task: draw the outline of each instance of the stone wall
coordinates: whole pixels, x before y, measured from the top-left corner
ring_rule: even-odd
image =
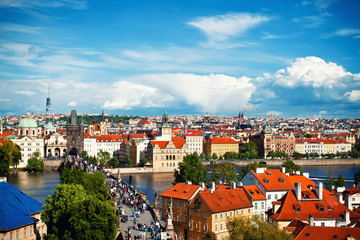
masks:
[[[355,165],[360,166],[360,159],[306,159],[302,160],[293,160],[294,163],[300,166],[328,166]],[[246,165],[250,163],[255,161],[258,162],[266,162],[267,166],[281,166],[282,164],[285,160],[278,160],[262,159],[258,159],[256,160],[239,160],[229,161],[223,160],[219,161],[215,161],[215,164],[227,163],[231,163],[235,166],[242,167],[246,167]],[[208,165],[211,163],[208,161],[203,162],[204,165]]]
[[[63,160],[44,160],[44,166],[46,171],[57,171],[63,162]]]

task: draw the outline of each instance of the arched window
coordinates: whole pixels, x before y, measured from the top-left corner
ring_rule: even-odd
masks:
[[[168,160],[168,155],[166,155],[166,160]]]
[[[175,156],[174,154],[172,159],[175,160]]]
[[[220,225],[220,230],[223,230],[223,222],[221,222]]]
[[[215,225],[215,231],[218,231],[218,223],[216,221],[214,227]]]

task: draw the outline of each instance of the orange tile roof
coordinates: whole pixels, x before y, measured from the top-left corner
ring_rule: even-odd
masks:
[[[189,200],[200,188],[200,186],[198,185],[192,185],[184,183],[178,183],[169,189],[159,195],[162,197],[166,197],[180,199]]]
[[[307,239],[305,240],[314,239],[347,239],[347,237],[352,236],[356,238],[354,239],[359,239],[360,237],[360,230],[359,228],[339,227],[328,227],[312,226],[306,225],[302,227],[301,226],[300,231],[298,231],[294,232],[295,239],[298,240]]]
[[[281,191],[292,190],[293,186],[288,177],[278,169],[273,169],[275,170],[265,170],[264,173],[258,174],[256,174],[254,170],[251,170],[251,172],[257,179],[265,188],[268,191]]]
[[[229,211],[237,209],[247,208],[252,207],[252,205],[246,194],[244,189],[242,188],[234,188],[236,189],[219,190],[217,189],[212,193],[208,191],[200,191],[200,195],[212,212],[216,213],[219,212]]]
[[[313,200],[299,201],[297,200],[294,191],[289,191],[281,200],[281,206],[276,213],[270,216],[272,218],[278,220],[291,220],[298,219],[308,221],[310,214],[316,219],[342,219],[345,211],[350,211],[350,218],[360,218],[360,214],[358,214],[350,210],[344,205],[339,202],[333,193],[323,188],[323,201],[318,200],[315,190],[302,191],[302,199],[305,199],[303,195],[308,194],[308,198]],[[296,212],[294,208],[295,205],[300,208],[300,212]],[[323,206],[323,210],[321,212],[319,208],[321,206]]]
[[[243,187],[250,197],[254,200],[266,200],[266,197],[260,190],[256,185],[246,185],[248,186],[243,186]]]
[[[295,183],[301,183],[301,186],[302,190],[306,190],[310,189],[311,186],[313,190],[314,188],[315,190],[315,182],[306,177],[302,175],[289,175],[288,178],[290,181],[294,189],[295,185]]]
[[[142,119],[136,124],[140,125],[151,124],[147,119]]]
[[[231,138],[219,137],[215,137],[213,138],[208,141],[207,142],[207,143],[214,144],[239,144]]]
[[[164,149],[167,145],[169,142],[170,141],[151,141],[151,143],[153,146],[157,145],[162,149]]]

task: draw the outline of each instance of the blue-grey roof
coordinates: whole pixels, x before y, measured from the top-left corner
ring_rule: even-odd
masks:
[[[29,215],[40,212],[42,207],[41,203],[30,197],[8,183],[6,182],[0,182],[0,231],[6,231],[29,224],[38,221]]]

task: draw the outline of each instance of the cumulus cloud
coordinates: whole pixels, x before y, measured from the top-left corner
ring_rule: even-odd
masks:
[[[345,93],[345,95],[343,95],[349,99],[349,100],[353,102],[358,101],[360,100],[360,90],[353,90],[350,92]]]
[[[31,91],[27,91],[23,90],[25,91],[15,91],[16,95],[17,94],[28,96],[32,96],[36,94],[36,93]]]
[[[322,59],[317,57],[311,56],[312,57],[298,58],[293,62],[292,62],[290,66],[285,69],[282,69],[276,72],[273,77],[275,84],[291,88],[294,88],[298,86],[311,86],[315,88],[323,87],[330,88],[342,86],[343,79],[354,76],[350,72],[346,72],[343,67],[331,62],[326,62]]]
[[[0,98],[0,102],[9,102],[10,100],[11,99],[5,98]]]
[[[77,105],[78,104],[74,101],[72,101],[68,103],[67,106],[72,107],[76,107]]]
[[[270,20],[270,18],[259,14],[243,13],[230,13],[228,14],[209,17],[199,17],[192,21],[188,22],[188,24],[195,27],[204,32],[208,39],[209,43],[217,43],[226,41],[232,38],[241,36],[248,30],[262,23]]]

